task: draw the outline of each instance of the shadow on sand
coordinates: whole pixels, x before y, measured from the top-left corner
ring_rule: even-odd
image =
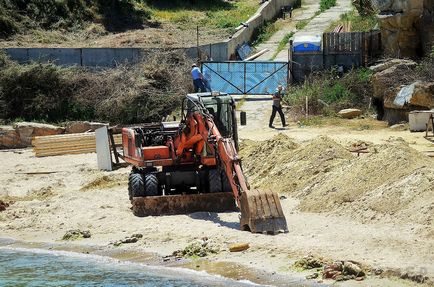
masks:
[[[204,220],[209,221],[211,221],[222,226],[238,230],[240,229],[239,222],[232,222],[224,221],[219,217],[218,213],[210,212],[196,212],[188,215],[190,217],[194,219]]]

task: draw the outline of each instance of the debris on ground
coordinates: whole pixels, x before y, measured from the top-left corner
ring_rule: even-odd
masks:
[[[108,188],[119,186],[127,183],[127,180],[123,174],[111,174],[110,176],[106,175],[97,176],[97,177],[83,186],[80,190],[82,191],[95,190],[95,189]]]
[[[360,264],[352,261],[336,261],[325,265],[323,271],[323,279],[332,279],[338,281],[355,280],[359,280],[357,281],[363,280],[366,275]]]
[[[236,244],[231,244],[229,247],[229,251],[232,252],[238,252],[246,250],[250,247],[249,244],[250,243],[234,243]]]
[[[0,201],[0,212],[7,210],[5,209],[9,207],[9,203],[5,202],[1,200]]]
[[[322,258],[313,256],[314,255],[308,255],[296,261],[293,265],[294,268],[301,270],[308,270],[312,269],[321,268],[326,264],[326,260]]]
[[[211,240],[206,237],[204,237],[204,238],[196,240],[188,245],[182,250],[178,250],[174,252],[173,252],[172,256],[176,258],[189,257],[205,257],[210,254],[217,254],[220,250],[218,246]]]
[[[91,236],[91,235],[90,231],[86,230],[83,230],[76,229],[72,230],[68,230],[62,238],[62,240],[76,240],[84,238],[90,238]]]
[[[134,234],[130,236],[120,240],[116,241],[112,243],[115,246],[120,246],[122,244],[136,243],[139,239],[143,237],[143,234]]]
[[[360,109],[356,109],[350,108],[352,109],[344,109],[339,111],[338,114],[341,117],[347,119],[352,119],[357,117],[361,115],[362,115],[362,111]]]

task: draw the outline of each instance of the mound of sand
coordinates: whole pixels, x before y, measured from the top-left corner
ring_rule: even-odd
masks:
[[[392,139],[385,145],[369,145],[369,153],[358,157],[343,146],[327,137],[320,137],[299,146],[286,136],[280,135],[272,139],[264,142],[254,142],[246,143],[242,149],[243,160],[243,166],[252,186],[256,188],[270,188],[281,193],[288,193],[300,199],[299,207],[302,211],[313,212],[329,212],[348,215],[364,221],[379,220],[395,220],[425,224],[433,224],[434,196],[434,161],[428,157],[411,148],[402,139]]]
[[[343,161],[347,161],[354,156],[343,147],[329,138],[325,137],[319,137],[310,142],[306,145],[301,147],[285,135],[280,134],[271,139],[263,142],[255,142],[245,143],[240,152],[243,159],[243,167],[249,178],[251,186],[255,188],[270,188],[280,193],[290,193],[298,190],[304,187],[311,182],[315,182],[315,179],[328,172]]]

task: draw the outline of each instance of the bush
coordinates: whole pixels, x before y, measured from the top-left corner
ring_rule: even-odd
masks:
[[[320,11],[323,12],[328,9],[336,5],[336,0],[320,0]]]
[[[336,70],[324,71],[311,74],[303,85],[295,86],[290,86],[287,95],[283,98],[291,107],[293,113],[297,119],[301,116],[305,114],[306,98],[308,98],[310,115],[333,115],[340,110],[346,108],[356,108],[367,109],[372,93],[372,87],[370,83],[371,70],[362,68],[352,70],[339,79]]]
[[[132,0],[31,0],[0,0],[0,37],[6,38],[19,32],[31,29],[42,29],[47,30],[60,29],[70,31],[83,28],[90,22],[101,22],[105,25],[107,30],[121,30],[127,27],[134,28],[140,28],[150,16],[147,10],[141,9],[136,9],[136,1]]]
[[[4,54],[0,54],[0,103],[1,117],[5,120],[12,120],[16,118],[21,118],[29,121],[34,120],[52,122],[60,122],[70,120],[93,120],[127,124],[155,121],[159,121],[164,117],[180,106],[181,100],[190,89],[189,68],[186,57],[177,53],[168,52],[149,56],[148,60],[135,66],[122,66],[112,69],[93,71],[82,68],[63,68],[50,64],[38,64],[20,65],[9,60]]]

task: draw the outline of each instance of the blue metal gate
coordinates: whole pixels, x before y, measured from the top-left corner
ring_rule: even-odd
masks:
[[[287,86],[288,80],[288,62],[278,62],[268,61],[264,62],[254,61],[229,61],[227,62],[202,62],[202,72],[205,78],[209,81],[212,90],[217,91],[225,92],[229,94],[253,94],[257,95],[268,94],[272,94],[278,85]]]

